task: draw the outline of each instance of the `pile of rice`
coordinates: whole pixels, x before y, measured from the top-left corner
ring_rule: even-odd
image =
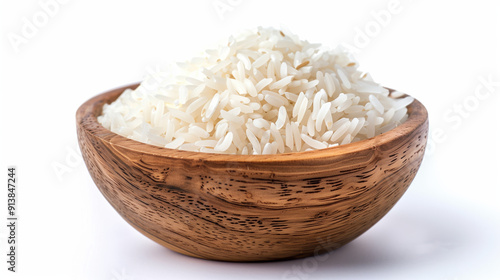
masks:
[[[373,137],[396,127],[407,119],[407,106],[414,100],[410,97],[390,98],[388,90],[372,80],[369,75],[358,70],[358,64],[349,53],[339,47],[333,50],[323,49],[320,45],[307,42],[288,32],[271,28],[259,28],[232,37],[217,49],[206,50],[203,55],[185,63],[179,63],[175,74],[158,72],[148,75],[136,90],[125,90],[115,102],[104,105],[103,114],[97,118],[104,127],[120,135],[142,142],[167,148],[210,153],[241,154],[277,154],[321,149],[354,142]]]

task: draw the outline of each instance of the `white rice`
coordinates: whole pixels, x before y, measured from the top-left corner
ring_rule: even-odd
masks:
[[[230,38],[217,49],[207,50],[202,57],[193,58],[190,62],[177,63],[179,69],[148,75],[138,88],[125,90],[115,102],[104,105],[103,114],[97,118],[104,127],[116,133],[138,141],[167,148],[202,152],[236,154],[270,154],[306,151],[338,146],[373,137],[396,127],[407,119],[407,107],[414,99],[399,92],[393,92],[390,98],[388,90],[372,80],[369,75],[358,70],[358,64],[350,54],[340,47],[327,51],[319,45],[300,40],[296,35],[275,29],[261,27]]]

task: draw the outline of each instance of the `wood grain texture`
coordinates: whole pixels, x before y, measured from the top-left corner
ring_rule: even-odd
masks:
[[[317,151],[272,155],[247,156],[198,153],[168,149],[140,143],[118,135],[102,127],[97,121],[104,104],[112,102],[127,88],[136,88],[136,84],[104,93],[89,100],[79,108],[76,115],[78,139],[86,165],[95,183],[106,199],[126,221],[143,234],[162,245],[180,253],[200,258],[228,261],[262,261],[305,257],[335,249],[353,240],[371,227],[391,209],[407,189],[419,169],[425,150],[428,129],[427,110],[417,99],[409,106],[409,119],[394,130],[364,141]]]

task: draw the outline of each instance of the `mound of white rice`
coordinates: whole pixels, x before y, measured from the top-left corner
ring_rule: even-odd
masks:
[[[373,137],[394,128],[407,119],[407,106],[414,100],[410,97],[390,98],[388,90],[373,81],[369,75],[358,70],[358,63],[344,49],[324,50],[317,44],[311,44],[288,32],[270,28],[259,28],[231,38],[217,49],[206,50],[203,55],[185,63],[179,63],[175,75],[160,72],[149,75],[136,90],[126,90],[113,104],[106,104],[98,121],[106,128],[120,135],[142,142],[167,148],[212,153],[241,154],[276,154],[320,149],[349,143]]]

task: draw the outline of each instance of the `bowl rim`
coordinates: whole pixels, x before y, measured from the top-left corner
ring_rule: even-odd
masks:
[[[403,123],[399,125],[395,128],[371,138],[355,142],[317,150],[287,153],[267,155],[242,155],[210,153],[187,151],[162,147],[133,140],[115,133],[105,128],[97,121],[97,117],[101,114],[104,104],[112,102],[117,99],[125,89],[136,89],[141,84],[136,82],[131,84],[115,88],[96,95],[86,101],[77,109],[76,116],[77,126],[88,134],[92,135],[107,143],[111,146],[118,147],[122,149],[135,151],[146,155],[157,156],[169,158],[185,159],[215,162],[237,162],[241,163],[248,162],[283,162],[324,159],[339,156],[358,153],[368,149],[376,150],[378,147],[408,136],[422,126],[428,124],[428,113],[424,105],[415,98],[413,102],[408,106],[408,119]],[[395,89],[387,88],[392,93]],[[410,95],[406,94],[398,98]]]

